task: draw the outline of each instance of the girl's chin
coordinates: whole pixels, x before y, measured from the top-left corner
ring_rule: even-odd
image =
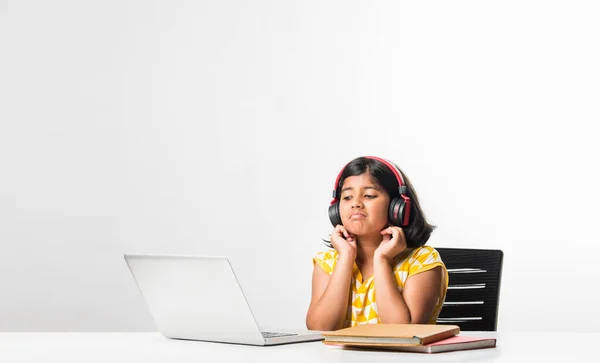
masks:
[[[352,228],[346,228],[348,231],[359,238],[363,237],[367,237],[371,236],[375,237],[377,236],[381,236],[380,231],[381,230],[371,230]]]
[[[380,226],[376,226],[369,223],[365,223],[365,220],[347,220],[343,224],[346,229],[351,233],[358,236],[366,236],[371,235],[380,234],[381,230],[385,229],[387,227],[387,223]]]

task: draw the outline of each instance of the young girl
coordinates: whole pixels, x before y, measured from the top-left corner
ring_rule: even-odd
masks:
[[[330,242],[334,250],[319,253],[313,258],[312,296],[306,319],[307,329],[327,331],[368,323],[435,323],[443,304],[448,284],[447,271],[437,251],[432,247],[424,246],[434,228],[427,222],[419,204],[417,196],[410,182],[396,166],[387,160],[376,157],[359,157],[347,164],[339,174],[335,183],[334,198],[329,209],[329,217],[335,228],[331,234]]]

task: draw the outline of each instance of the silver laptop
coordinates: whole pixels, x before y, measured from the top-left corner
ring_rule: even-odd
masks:
[[[272,345],[319,340],[323,339],[320,331],[309,331],[261,332],[230,263],[226,257],[125,254],[125,259],[141,293],[147,303],[158,329],[164,336],[169,338],[255,345]]]

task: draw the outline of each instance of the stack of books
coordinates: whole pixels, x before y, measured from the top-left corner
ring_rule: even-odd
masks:
[[[327,345],[334,345],[353,348],[363,348],[393,350],[409,352],[434,353],[462,350],[496,347],[496,339],[489,337],[471,337],[459,335],[461,329],[455,325],[406,324],[367,324],[323,333],[324,338],[323,343]]]

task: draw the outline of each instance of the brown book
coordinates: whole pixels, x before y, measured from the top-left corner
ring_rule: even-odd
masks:
[[[323,333],[324,338],[323,344],[338,344],[358,346],[372,346],[376,347],[395,346],[410,346],[425,345],[457,335],[460,331],[459,327],[455,325],[412,324],[411,324],[367,324]]]

